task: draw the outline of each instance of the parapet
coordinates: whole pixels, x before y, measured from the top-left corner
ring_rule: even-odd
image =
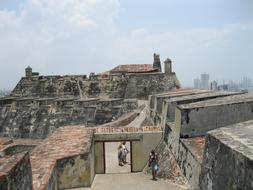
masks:
[[[17,187],[21,190],[33,190],[32,183],[32,174],[29,156],[28,152],[24,152],[26,153],[20,153],[0,158],[0,189],[5,190],[10,190],[17,189]]]
[[[180,129],[180,133],[182,137],[188,137],[204,135],[209,131],[218,128],[222,127],[236,123],[242,122],[253,119],[253,114],[252,110],[253,104],[253,94],[243,94],[241,95],[237,95],[203,101],[195,103],[179,105],[176,109],[175,120],[178,126],[176,126]]]
[[[252,185],[253,177],[252,175],[253,171],[253,129],[253,120],[245,122],[228,126],[218,129],[209,132],[206,141],[206,146],[204,156],[203,165],[200,178],[200,189],[253,189],[253,183]]]

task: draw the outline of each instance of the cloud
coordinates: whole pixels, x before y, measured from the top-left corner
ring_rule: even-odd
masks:
[[[191,80],[202,72],[206,71],[216,78],[228,76],[237,77],[239,71],[247,74],[253,69],[250,63],[251,57],[249,50],[253,50],[253,40],[252,36],[253,28],[253,22],[248,22],[227,24],[217,27],[208,27],[188,28],[183,31],[165,32],[159,32],[149,31],[145,26],[132,28],[131,23],[129,23],[129,30],[123,31],[117,26],[119,19],[121,7],[118,0],[26,0],[18,10],[0,10],[0,65],[2,69],[0,71],[0,88],[13,88],[23,74],[23,70],[27,65],[31,65],[35,70],[45,74],[86,74],[93,71],[100,72],[111,68],[118,64],[137,63],[152,63],[152,57],[154,52],[160,53],[162,61],[169,57],[172,59],[174,68],[183,84],[188,85],[192,84]],[[236,68],[239,62],[248,65],[241,69]]]
[[[117,52],[120,57],[126,57],[131,58],[130,62],[138,63],[143,63],[143,56],[150,59],[145,59],[145,63],[152,63],[152,53],[157,52],[161,54],[161,58],[164,60],[168,57],[172,58],[174,68],[183,84],[187,86],[194,84],[192,79],[198,76],[203,72],[209,72],[213,80],[217,79],[221,81],[224,79],[233,79],[238,80],[244,75],[252,75],[249,71],[253,69],[251,62],[251,54],[248,50],[253,49],[253,36],[249,33],[253,32],[253,22],[247,22],[243,23],[225,24],[219,27],[194,28],[182,31],[157,33],[150,32],[142,28],[131,31],[129,35],[114,41],[114,49],[118,50]],[[150,54],[150,58],[146,56]]]
[[[19,79],[23,74],[23,70],[28,64],[47,74],[57,73],[69,71],[69,64],[79,67],[84,58],[81,54],[91,52],[90,58],[86,59],[92,62],[92,43],[97,44],[96,36],[103,36],[114,31],[114,21],[120,8],[118,0],[49,0],[28,0],[20,2],[19,9],[13,10],[0,10],[0,66],[3,68],[0,72],[0,88],[13,88]],[[12,77],[7,73],[13,73]],[[71,71],[76,72],[79,68]],[[84,68],[83,73],[87,73]],[[72,63],[74,61],[77,63]]]

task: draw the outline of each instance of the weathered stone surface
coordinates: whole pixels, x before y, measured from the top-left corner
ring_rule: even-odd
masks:
[[[182,105],[178,105],[178,116],[176,113],[176,117],[180,120],[177,124],[177,128],[180,128],[180,132],[181,136],[186,137],[190,137],[194,136],[205,135],[207,131],[226,126],[232,124],[249,120],[253,119],[253,94],[244,94],[246,95],[227,96],[229,97],[215,99],[201,102]]]
[[[161,66],[160,55],[155,53],[154,52],[153,58],[154,56],[153,67],[154,68],[158,69],[159,72],[161,72]]]
[[[18,153],[27,152],[27,151],[30,152],[43,141],[36,139],[14,139],[4,138],[0,138],[0,158],[6,156],[13,155]]]
[[[168,107],[167,110],[167,115],[168,121],[173,122],[175,118],[175,107],[178,105],[186,104],[208,100],[224,97],[228,96],[237,95],[243,94],[243,92],[211,92],[207,93],[202,93],[191,95],[182,96],[178,97],[175,97],[165,100],[165,104],[166,102]]]
[[[230,182],[236,183],[237,176],[242,175],[243,172],[239,169],[236,171],[242,161],[241,154],[235,155],[234,145],[238,139],[234,138],[231,142],[230,153],[224,149],[219,155],[215,155],[222,146],[221,144],[210,140],[209,149],[204,147],[205,143],[205,137],[197,137],[200,135],[206,134],[206,132],[212,129],[221,127],[230,123],[236,123],[242,121],[249,120],[252,116],[252,94],[230,93],[198,93],[188,90],[182,92],[178,91],[165,94],[149,96],[151,111],[156,114],[153,119],[159,118],[160,122],[158,122],[164,130],[164,141],[159,144],[157,149],[161,162],[162,170],[158,172],[164,176],[166,173],[169,177],[181,170],[183,176],[185,176],[191,185],[192,189],[251,189],[250,183],[252,174],[252,169],[245,169],[244,176],[237,179],[239,184],[244,186],[233,185],[231,186],[222,186],[222,175],[225,175],[224,180]],[[174,111],[168,111],[169,103],[177,103],[170,108],[176,108],[175,112],[176,116],[174,122],[170,121],[168,115],[173,117]],[[208,161],[207,165],[202,165],[204,148],[207,154],[205,156]],[[253,135],[250,134],[253,130],[248,133],[251,139],[245,139],[250,145],[252,140]],[[239,128],[235,134],[241,134],[243,137],[247,132],[241,132]],[[223,165],[221,162],[225,162],[227,158],[232,168],[226,169],[230,167],[227,163]],[[250,168],[251,160],[243,162]],[[211,184],[215,181],[220,185],[215,187]],[[190,129],[195,131],[186,131],[189,124],[191,125]],[[220,171],[220,180],[215,174]],[[232,179],[229,178],[229,173],[234,173]],[[248,181],[241,181],[243,177],[248,179]],[[227,156],[221,157],[226,154],[230,155],[229,160]],[[212,169],[215,163],[217,165],[216,169]],[[180,134],[185,137],[180,139]],[[236,147],[242,147],[242,145],[236,145]],[[193,138],[188,138],[192,136],[198,136]],[[184,110],[186,115],[182,114]],[[210,98],[212,100],[204,100]],[[202,129],[202,133],[198,132]],[[220,158],[215,158],[220,155]],[[221,140],[223,139],[218,135]],[[210,177],[212,174],[212,180]]]
[[[97,77],[99,78],[88,78],[84,75],[77,75],[55,76],[39,76],[23,77],[19,82],[11,94],[12,96],[31,97],[61,97],[65,96],[84,97],[90,97],[125,98],[147,98],[148,95],[151,94],[162,92],[165,90],[169,90],[176,87],[181,87],[174,72],[166,74],[158,72],[157,73],[125,74],[120,74],[118,75],[112,74],[107,78]],[[135,93],[129,93],[128,90],[130,90]]]
[[[148,74],[133,74],[129,75],[128,84],[127,82],[126,91],[124,97],[125,98],[130,98],[147,99],[149,95],[163,92],[178,88],[180,88],[180,84],[177,78],[175,73],[168,75],[167,75],[163,73],[152,73]]]
[[[180,89],[174,90],[164,93],[160,94],[152,95],[149,96],[150,108],[150,116],[154,121],[154,123],[159,124],[161,123],[164,118],[166,120],[168,108],[168,102],[164,101],[167,100],[168,100],[172,98],[185,96],[188,95],[200,94],[205,93],[210,91],[204,90],[193,89],[189,88],[190,89],[185,88],[187,89]]]
[[[94,99],[58,98],[20,98],[16,99],[12,99],[8,107],[6,105],[0,108],[0,133],[4,136],[19,138],[45,138],[57,128],[61,126],[83,124],[87,126],[102,124],[113,121],[125,113],[137,108],[137,101],[132,100],[114,99]],[[5,103],[5,100],[1,101]]]
[[[6,156],[2,158],[0,158],[0,189],[3,190],[33,190],[32,183],[32,174],[29,156],[30,155],[26,152],[27,153],[21,153],[9,156]]]
[[[192,189],[199,189],[199,178],[202,164],[204,147],[205,143],[205,137],[194,137],[196,138],[180,139],[178,153],[177,162],[183,174],[187,179],[191,185]]]
[[[218,129],[209,132],[206,141],[206,145],[203,162],[203,165],[200,178],[200,188],[204,190],[205,189],[209,189],[216,190],[225,189],[234,190],[243,189],[248,190],[253,189],[253,137],[253,121],[249,121],[247,122],[241,123]]]

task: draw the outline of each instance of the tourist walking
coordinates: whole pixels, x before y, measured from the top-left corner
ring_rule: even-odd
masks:
[[[152,172],[152,174],[153,180],[157,180],[156,176],[157,174],[158,168],[159,170],[159,165],[157,153],[156,154],[154,150],[152,150],[149,156],[149,161],[148,165],[150,168]]]

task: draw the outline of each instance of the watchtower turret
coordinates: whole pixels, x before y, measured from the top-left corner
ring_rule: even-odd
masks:
[[[171,59],[167,58],[164,62],[164,70],[165,74],[171,74],[172,72],[172,63]]]
[[[26,69],[25,67],[25,76],[28,77],[32,77],[32,69],[29,65]]]

